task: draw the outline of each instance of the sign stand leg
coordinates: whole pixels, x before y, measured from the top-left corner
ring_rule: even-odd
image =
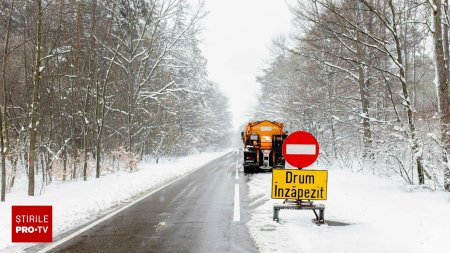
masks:
[[[315,209],[311,210],[313,211],[316,218],[316,221],[320,220],[319,219],[319,215],[318,217],[317,213]]]
[[[314,204],[313,201],[293,200],[286,199],[282,204],[274,204],[273,209],[273,220],[279,222],[279,212],[281,209],[302,210],[311,210],[314,212],[316,219],[314,220],[316,224],[324,224],[324,215],[325,205],[321,204]],[[319,210],[319,214],[317,214],[316,210]]]
[[[274,221],[279,222],[279,213],[280,209],[275,207],[274,205],[273,219]]]

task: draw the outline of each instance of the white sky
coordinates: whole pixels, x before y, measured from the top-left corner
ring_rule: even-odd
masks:
[[[253,107],[256,103],[259,86],[256,81],[256,77],[271,55],[270,50],[272,39],[279,35],[286,35],[289,31],[291,16],[284,0],[205,0],[205,9],[210,12],[203,23],[205,27],[202,37],[203,41],[202,50],[208,62],[209,77],[218,84],[229,98],[231,110],[233,114],[233,126],[236,128],[246,123]]]

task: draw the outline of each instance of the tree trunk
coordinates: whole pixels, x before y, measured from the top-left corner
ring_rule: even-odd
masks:
[[[406,111],[409,131],[410,147],[413,153],[416,164],[416,169],[418,174],[419,184],[424,184],[425,179],[424,176],[424,171],[422,159],[422,149],[419,143],[416,131],[414,120],[414,114],[409,95],[408,86],[406,77],[406,73],[405,66],[402,55],[401,46],[400,40],[398,36],[396,19],[395,10],[392,0],[389,0],[389,6],[393,15],[392,18],[393,38],[394,38],[397,56],[396,59],[399,65],[399,78],[401,85],[402,89],[403,103]]]
[[[19,158],[16,155],[12,160],[11,164],[12,168],[12,173],[10,179],[9,189],[8,192],[11,192],[11,190],[14,186],[15,182],[15,178],[17,173],[17,163]]]
[[[369,118],[369,103],[368,82],[365,71],[363,66],[358,66],[358,79],[359,89],[361,104],[362,122],[363,130],[363,158],[371,158],[372,149],[371,145],[372,141],[372,136],[370,123]],[[359,62],[364,62],[365,52],[359,42],[356,47],[357,53],[356,51],[357,57]],[[360,35],[358,32],[357,36],[360,37]]]
[[[361,110],[363,115],[362,121],[363,127],[363,158],[372,158],[371,152],[372,154],[371,147],[372,141],[372,137],[369,116],[369,101],[368,94],[367,90],[368,82],[365,78],[363,67],[359,67],[358,72],[358,80],[360,91],[361,106]]]
[[[438,107],[440,119],[441,144],[443,148],[444,176],[444,187],[446,191],[450,191],[450,170],[449,165],[450,143],[450,116],[448,92],[449,73],[448,64],[449,57],[448,42],[448,25],[446,22],[442,22],[442,4],[441,0],[433,0],[436,9],[433,10],[434,32],[433,39],[435,59],[437,78],[437,89]],[[445,1],[447,5],[447,0],[445,0]]]
[[[7,112],[7,99],[8,101],[7,92],[6,67],[8,59],[9,42],[10,32],[10,27],[12,11],[14,7],[14,1],[12,1],[10,7],[7,24],[6,30],[6,34],[4,52],[2,64],[2,75],[3,101],[4,103],[3,110],[4,111],[0,110],[0,134],[1,172],[2,179],[1,182],[1,202],[4,202],[6,197],[6,153],[9,146],[8,135]],[[6,143],[4,142],[6,138]]]
[[[100,135],[101,130],[98,126],[97,131],[98,133],[96,141],[96,178],[98,178],[100,177],[100,173],[101,157],[101,133]]]
[[[62,150],[63,154],[63,179],[61,180],[65,181],[66,180],[67,168],[67,153],[66,148],[65,146],[63,152]]]
[[[37,0],[37,21],[36,28],[37,26],[36,37],[36,52],[35,57],[34,78],[34,82],[33,93],[30,116],[31,123],[30,128],[29,154],[28,159],[29,177],[28,184],[28,196],[35,196],[35,162],[36,154],[37,132],[37,121],[38,115],[37,115],[39,103],[40,92],[41,70],[41,48],[42,40],[41,42],[42,16],[42,0]]]
[[[92,7],[92,13],[90,35],[90,55],[89,66],[90,82],[88,85],[88,89],[90,89],[92,85],[95,85],[96,91],[96,98],[95,103],[96,109],[95,107],[96,124],[98,124],[98,118],[97,120],[98,112],[98,101],[99,103],[98,96],[99,96],[98,92],[98,86],[96,73],[97,65],[97,60],[96,53],[97,55],[96,47],[96,43],[94,35],[96,30],[96,22],[97,18],[96,14],[97,5],[96,1],[92,1],[93,6]],[[96,178],[100,178],[100,166],[101,162],[100,157],[101,149],[101,145],[98,133],[98,126],[97,128],[97,134],[95,142],[95,147],[96,149],[94,154],[96,161]],[[85,175],[85,180],[87,179],[87,175]],[[87,109],[87,107],[84,108]]]

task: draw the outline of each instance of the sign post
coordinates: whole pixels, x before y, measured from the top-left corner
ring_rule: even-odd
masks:
[[[318,224],[324,224],[324,213],[325,205],[321,204],[314,204],[313,200],[327,200],[327,191],[328,171],[324,170],[302,170],[314,163],[318,157],[319,153],[319,145],[315,137],[311,134],[305,131],[298,131],[289,135],[283,142],[282,151],[285,161],[299,169],[277,169],[272,171],[272,198],[277,199],[286,199],[282,204],[274,204],[274,211],[273,220],[279,221],[279,211],[283,209],[312,210],[316,217],[315,222]],[[316,210],[320,211],[318,216]]]

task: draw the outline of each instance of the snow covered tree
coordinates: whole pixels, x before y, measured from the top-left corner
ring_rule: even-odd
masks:
[[[298,123],[293,125],[295,129],[302,128],[314,132],[324,144],[325,159],[332,161],[331,157],[342,159],[346,159],[356,153],[373,168],[374,163],[382,163],[380,173],[391,173],[386,168],[392,168],[392,172],[398,174],[408,183],[425,184],[425,177],[436,183],[442,179],[440,172],[434,169],[437,160],[430,155],[437,148],[425,130],[436,125],[432,113],[434,104],[427,98],[430,94],[429,84],[433,79],[434,69],[429,67],[431,60],[425,45],[429,37],[427,22],[428,17],[426,5],[417,4],[413,1],[383,1],[349,0],[342,1],[320,0],[298,1],[290,7],[295,17],[296,30],[290,37],[276,44],[278,51],[271,64],[258,79],[262,86],[262,93],[259,105],[266,109],[264,114],[284,119],[289,126],[293,119]],[[341,147],[346,149],[343,156],[338,152]]]
[[[2,194],[13,187],[16,174],[28,176],[29,182],[29,195],[34,195],[54,180],[87,180],[113,171],[110,164],[118,152],[124,152],[133,161],[129,168],[136,169],[136,163],[145,157],[179,156],[210,148],[225,134],[230,122],[227,100],[215,84],[210,81],[206,69],[206,62],[199,47],[202,18],[204,14],[202,5],[195,7],[185,0],[138,0],[124,1],[84,0],[40,1],[9,0],[1,2],[0,34],[0,42],[2,46],[1,63],[2,68],[0,100],[2,107],[0,111],[0,137],[2,156]]]
[[[437,80],[437,94],[441,133],[441,144],[443,152],[443,158],[445,182],[444,188],[448,191],[450,191],[450,170],[449,166],[450,144],[450,106],[448,90],[449,82],[449,70],[448,66],[450,57],[449,50],[449,43],[448,2],[447,0],[443,4],[441,0],[433,0],[432,3],[431,8],[433,20],[433,40]]]

